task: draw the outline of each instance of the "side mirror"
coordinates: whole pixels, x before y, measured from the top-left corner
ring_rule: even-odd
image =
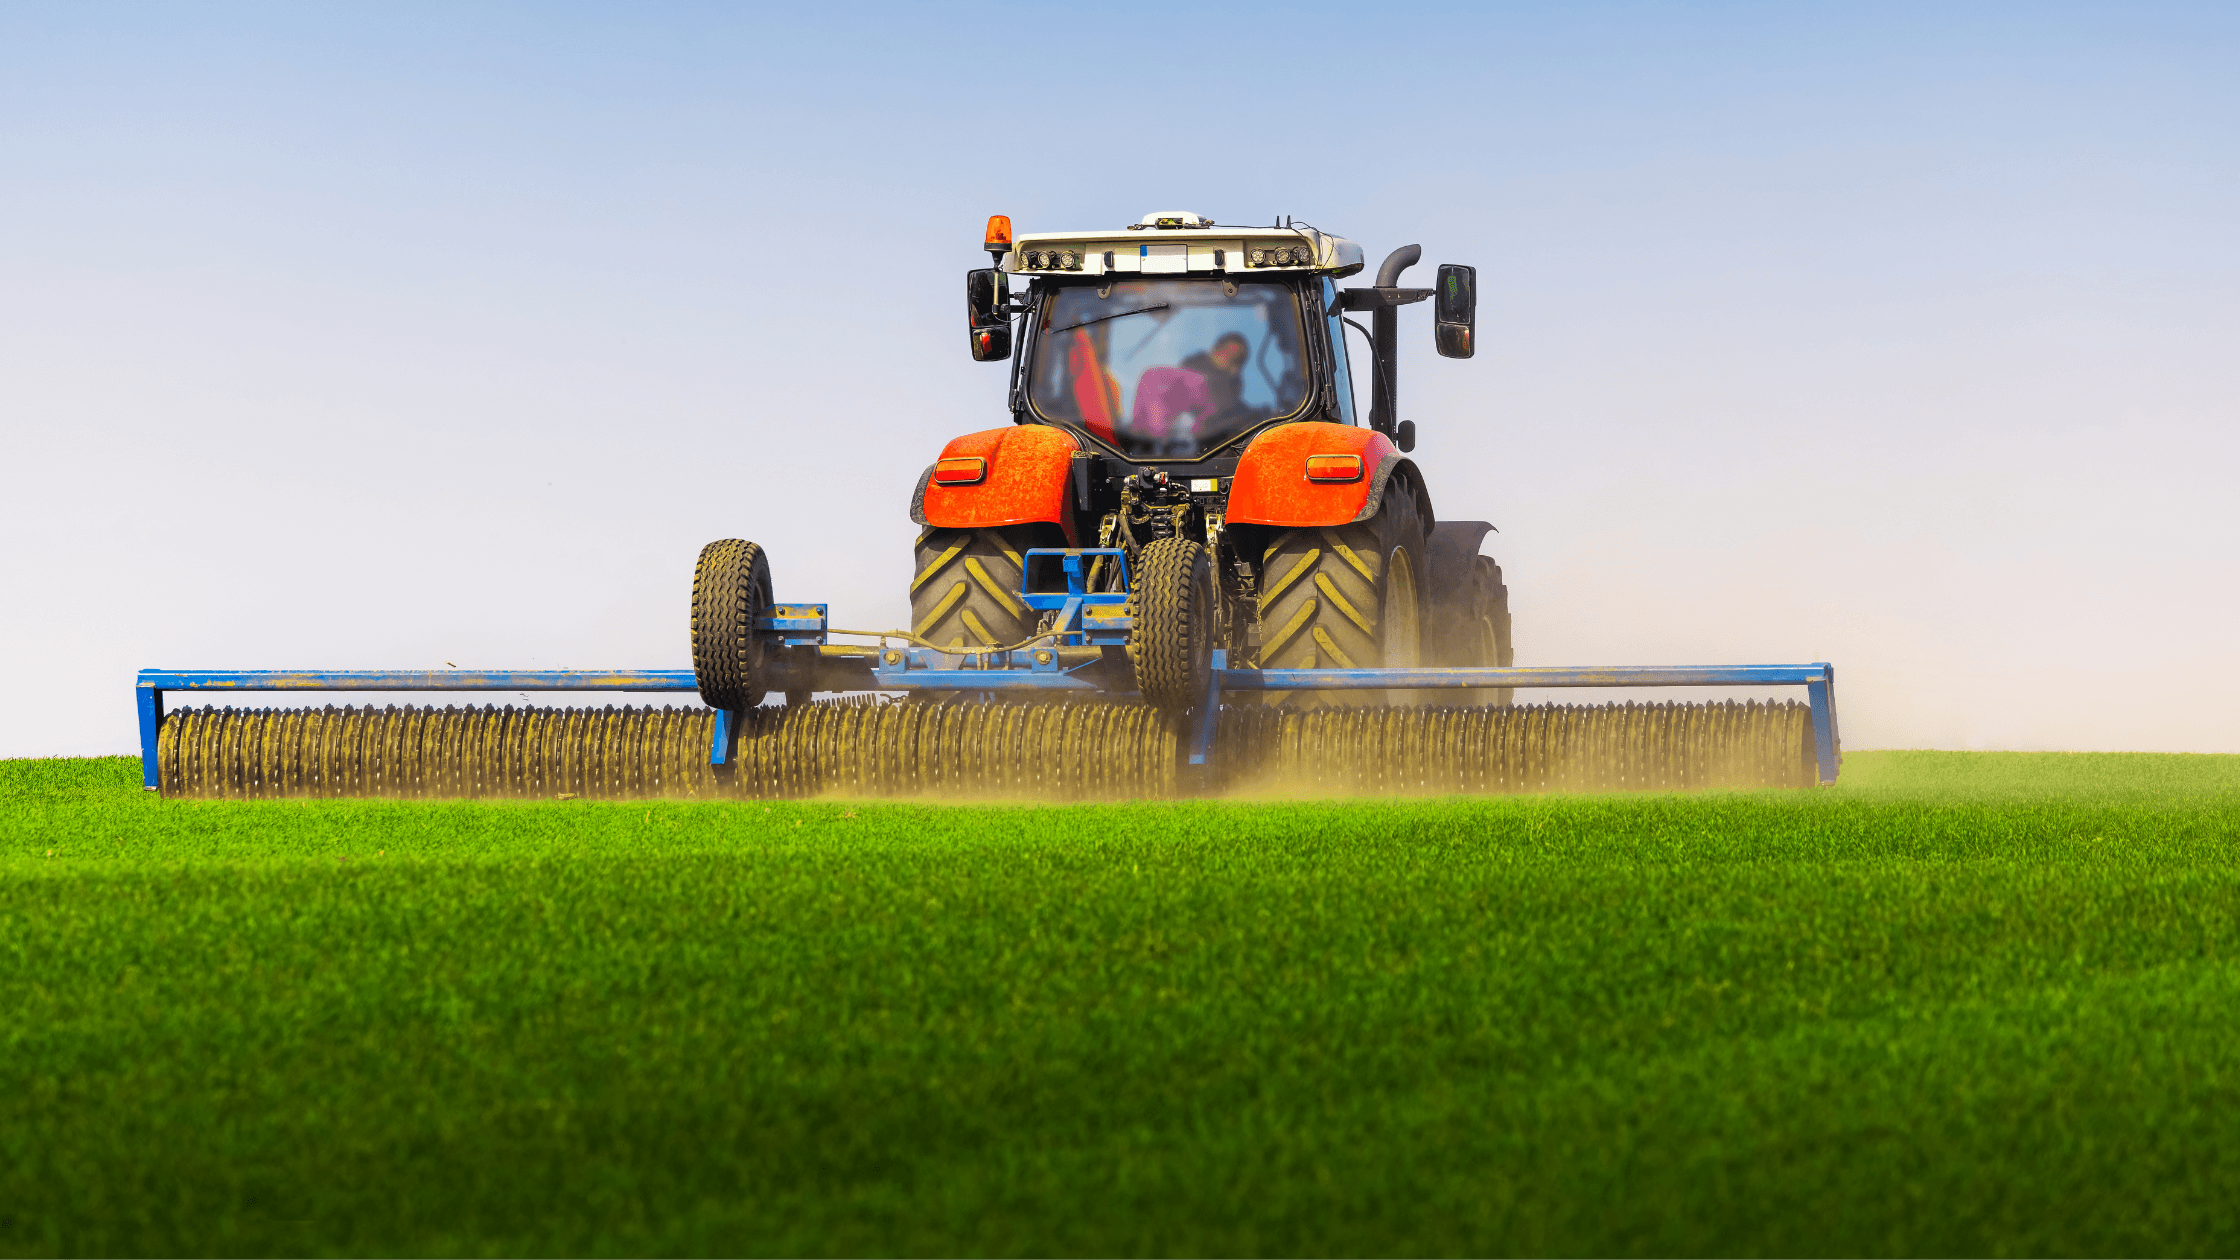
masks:
[[[1008,286],[1001,272],[993,268],[967,271],[968,324],[972,357],[979,362],[1008,360],[1012,352],[1010,319],[1003,308],[1008,302]]]
[[[1441,356],[1452,358],[1471,358],[1474,351],[1475,267],[1456,264],[1443,264],[1438,267],[1434,302],[1436,349]]]

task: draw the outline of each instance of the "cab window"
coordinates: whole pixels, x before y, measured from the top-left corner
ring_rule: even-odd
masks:
[[[1043,418],[1072,423],[1132,458],[1194,458],[1267,420],[1298,412],[1308,397],[1298,302],[1286,282],[1209,279],[1115,280],[1102,287],[1086,283],[1061,289],[1041,306],[1030,374],[1030,401]]]

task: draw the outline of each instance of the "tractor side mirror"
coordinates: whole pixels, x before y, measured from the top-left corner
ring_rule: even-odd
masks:
[[[1471,358],[1474,351],[1474,326],[1476,293],[1474,267],[1456,264],[1443,264],[1438,267],[1434,303],[1436,349],[1441,356],[1452,358]]]
[[[1010,319],[1004,308],[1008,302],[1008,286],[1001,272],[993,268],[967,271],[968,321],[972,358],[980,362],[1009,360],[1012,352]]]

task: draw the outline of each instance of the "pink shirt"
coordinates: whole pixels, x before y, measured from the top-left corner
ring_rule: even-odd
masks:
[[[1205,377],[1198,372],[1182,368],[1161,366],[1146,369],[1138,380],[1131,416],[1131,430],[1138,435],[1154,438],[1168,437],[1174,417],[1188,412],[1203,420],[1212,408]]]

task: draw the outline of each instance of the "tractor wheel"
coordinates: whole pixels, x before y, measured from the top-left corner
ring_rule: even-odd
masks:
[[[697,685],[704,702],[711,707],[736,711],[759,707],[764,697],[765,647],[754,622],[774,601],[767,555],[757,544],[734,538],[708,543],[700,553],[694,576],[691,621],[692,652]]]
[[[1469,663],[1476,665],[1506,667],[1515,663],[1507,591],[1500,566],[1489,557],[1479,556],[1474,561],[1472,599],[1473,623],[1478,649],[1477,658]],[[1513,702],[1513,688],[1473,689],[1471,699],[1477,703],[1506,707]]]
[[[911,588],[912,633],[925,643],[958,651],[1015,646],[1034,633],[1038,619],[1020,598],[1024,550],[1040,543],[1031,526],[964,530],[927,529],[916,545],[916,569]]]
[[[1426,533],[1414,497],[1394,484],[1376,518],[1356,524],[1288,530],[1273,534],[1264,550],[1259,595],[1260,667],[1274,669],[1413,667],[1423,663],[1423,600],[1420,586]],[[1415,692],[1347,691],[1266,694],[1270,703],[1379,705],[1417,703]]]
[[[1134,625],[1127,647],[1139,691],[1147,702],[1171,715],[1179,715],[1202,703],[1209,684],[1216,609],[1210,557],[1202,543],[1180,537],[1156,540],[1143,548],[1132,601]]]

